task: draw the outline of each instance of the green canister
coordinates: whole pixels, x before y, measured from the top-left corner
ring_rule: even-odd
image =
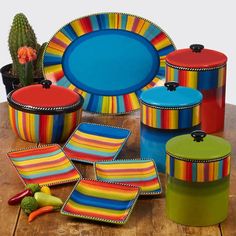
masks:
[[[171,139],[167,142],[166,149],[167,154],[166,159],[167,186],[166,189],[166,205],[167,217],[173,221],[184,225],[195,226],[207,226],[217,224],[225,220],[227,216],[228,210],[229,179],[230,173],[230,160],[231,146],[228,141],[216,136],[210,135],[206,135],[206,133],[200,130],[191,132],[191,134],[177,136]]]

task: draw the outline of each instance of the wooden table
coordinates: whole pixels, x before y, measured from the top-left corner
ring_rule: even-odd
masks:
[[[21,211],[19,206],[10,206],[6,203],[10,197],[24,188],[13,167],[11,166],[6,158],[6,153],[11,150],[39,145],[22,141],[13,134],[10,127],[8,118],[7,103],[1,103],[0,106],[0,188],[0,236],[17,235],[110,235],[114,236],[151,235],[172,235],[176,236],[193,235],[210,235],[214,236],[221,235],[236,235],[236,162],[234,157],[236,153],[236,106],[231,105],[227,105],[226,110],[226,120],[225,131],[217,134],[226,138],[231,142],[233,147],[232,156],[232,166],[230,196],[230,201],[229,214],[227,220],[221,224],[209,227],[188,227],[176,224],[167,219],[165,215],[165,199],[164,194],[158,198],[152,198],[139,199],[127,223],[123,226],[119,226],[82,220],[64,216],[59,213],[51,213],[43,216],[28,224],[26,215]],[[114,125],[131,129],[132,133],[127,144],[119,156],[120,157],[139,157],[139,111],[129,115],[119,116],[100,116],[83,113],[83,121]],[[51,188],[54,195],[61,197],[64,201],[72,189],[74,184],[68,184],[61,186]],[[94,178],[92,165],[76,164],[84,177]],[[165,189],[165,176],[161,174],[161,183]]]

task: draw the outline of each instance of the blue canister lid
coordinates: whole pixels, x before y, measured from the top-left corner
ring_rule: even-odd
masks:
[[[164,85],[166,86],[155,87],[150,89],[143,92],[140,97],[141,101],[142,102],[151,106],[167,108],[173,108],[184,107],[193,106],[202,102],[202,94],[197,90],[191,88],[179,86],[178,83],[174,82],[168,82]]]

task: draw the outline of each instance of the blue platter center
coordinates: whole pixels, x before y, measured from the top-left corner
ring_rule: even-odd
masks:
[[[145,38],[135,33],[123,30],[111,29],[107,29],[108,30],[95,31],[79,37],[70,44],[63,56],[62,64],[65,75],[69,81],[77,87],[89,93],[100,95],[120,95],[130,93],[140,89],[152,81],[159,71],[160,61],[158,53],[152,44]]]

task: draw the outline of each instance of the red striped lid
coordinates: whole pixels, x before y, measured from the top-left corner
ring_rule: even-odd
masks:
[[[222,53],[214,50],[206,49],[205,49],[203,45],[198,44],[194,44],[189,47],[191,48],[182,49],[174,51],[167,55],[166,60],[167,64],[169,64],[177,67],[196,68],[212,68],[224,65],[227,61],[227,56]]]
[[[40,108],[47,110],[60,108],[61,110],[71,108],[73,105],[73,108],[77,107],[77,108],[81,107],[83,103],[83,99],[80,95],[73,91],[69,89],[60,86],[52,85],[51,81],[45,80],[38,84],[32,85],[24,87],[12,92],[8,97],[8,101],[13,105],[16,105],[23,108],[35,109]]]

